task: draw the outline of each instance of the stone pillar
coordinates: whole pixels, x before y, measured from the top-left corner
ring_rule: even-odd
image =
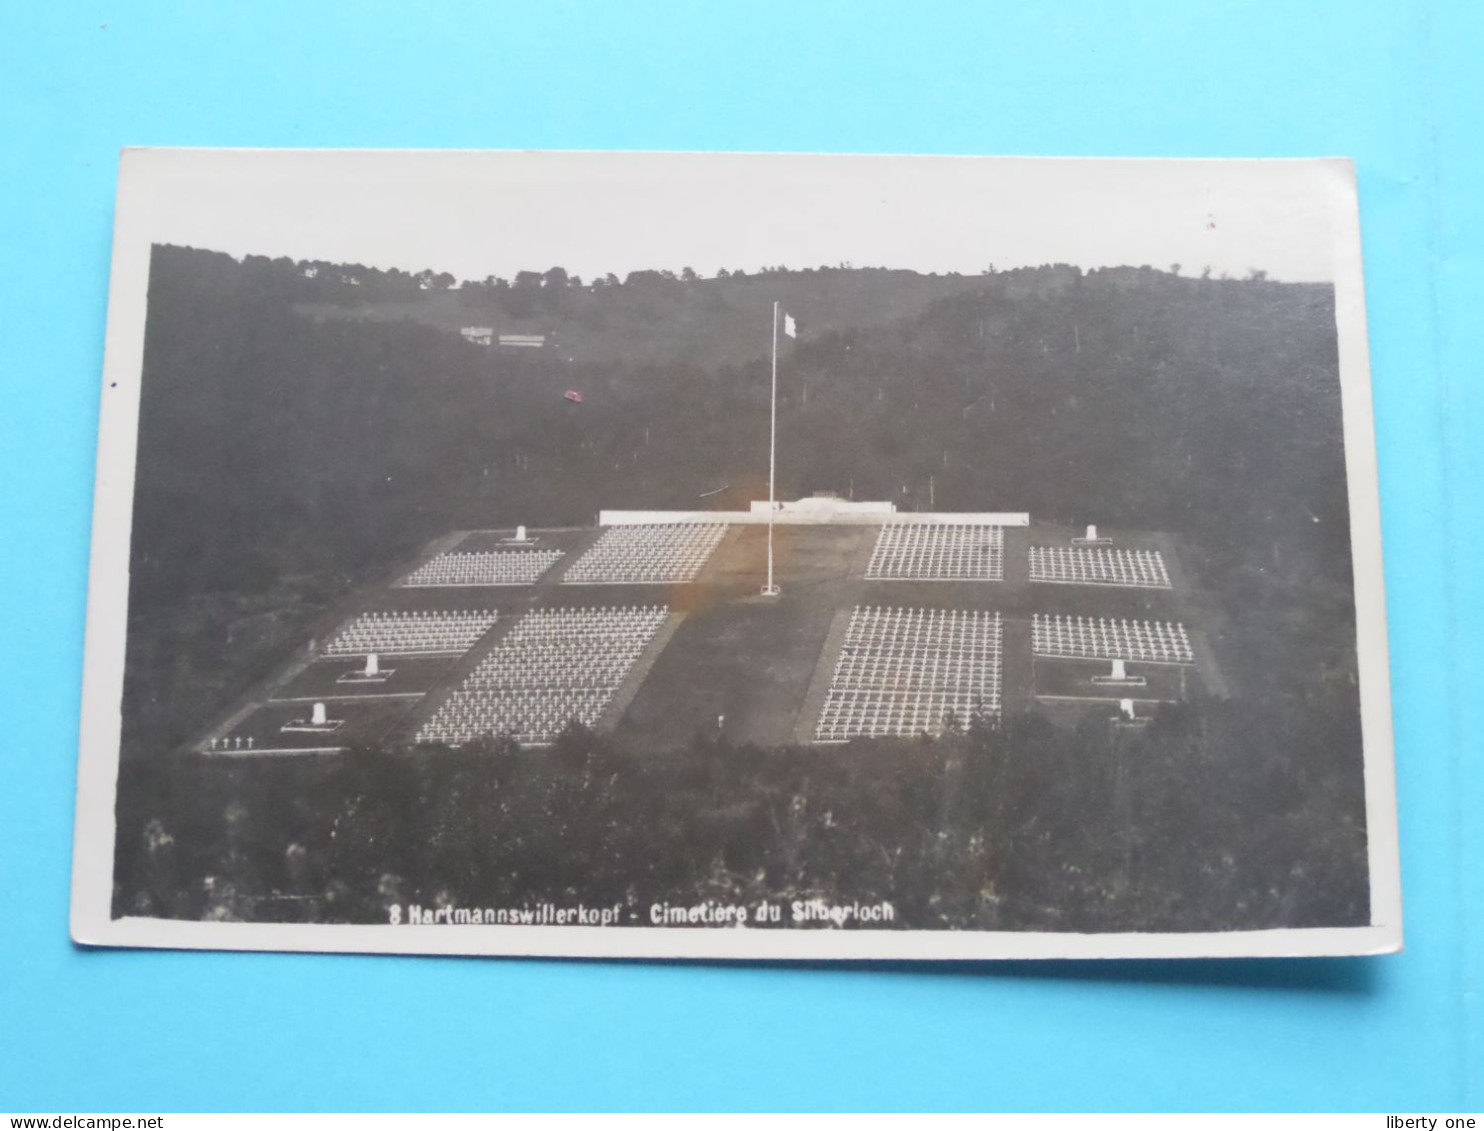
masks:
[[[317,702],[313,704],[311,724],[315,726],[324,726],[328,724],[327,715],[325,702]]]
[[[1127,677],[1126,668],[1124,659],[1116,658],[1111,660],[1112,668],[1110,680],[1121,682],[1127,682]]]
[[[366,666],[363,674],[368,677],[372,677],[379,674],[379,659],[378,654],[373,652],[368,654],[366,660]]]
[[[1097,526],[1094,524],[1089,524],[1086,528],[1086,535],[1085,540],[1088,542],[1096,542],[1098,539]]]

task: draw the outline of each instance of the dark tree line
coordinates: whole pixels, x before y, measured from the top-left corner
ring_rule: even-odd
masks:
[[[1214,930],[1364,923],[1368,914],[1359,787],[1350,745],[1333,741],[1356,725],[1343,703],[1332,699],[1318,712],[1293,713],[1216,700],[1166,709],[1148,729],[1124,732],[1099,715],[1074,732],[1028,714],[938,740],[857,741],[845,749],[738,747],[704,736],[676,756],[659,759],[573,725],[550,751],[533,754],[492,738],[460,749],[359,750],[340,758],[234,763],[188,756],[154,764],[151,787],[122,813],[118,911],[164,916],[301,921],[385,922],[391,905],[502,907],[622,903],[645,915],[650,903],[892,902],[899,927],[1022,930]]]
[[[430,292],[462,291],[474,295],[496,296],[513,309],[535,305],[558,306],[561,293],[624,287],[655,289],[670,283],[695,283],[703,277],[688,265],[678,272],[668,269],[638,269],[620,276],[612,272],[595,275],[589,282],[557,265],[543,271],[521,270],[509,278],[491,274],[481,278],[458,279],[452,273],[426,268],[416,271],[318,260],[248,255],[240,266],[270,281],[282,293],[301,301],[339,302],[412,299]],[[745,269],[730,271],[724,267],[717,270],[716,278],[747,278]],[[796,273],[785,267],[763,267],[755,273],[762,276]],[[219,256],[218,269],[229,273],[236,264],[226,256]],[[825,267],[804,269],[801,273],[828,272],[844,268]]]

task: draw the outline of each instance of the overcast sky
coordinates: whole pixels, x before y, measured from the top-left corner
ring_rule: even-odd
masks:
[[[1255,268],[1281,280],[1332,280],[1340,241],[1354,237],[1350,169],[1340,162],[1182,161],[662,154],[136,150],[125,155],[125,177],[139,180],[132,200],[150,229],[150,240],[226,251],[450,272],[462,280],[560,266],[584,278],[645,268],[746,269],[849,264],[964,273],[1057,261],[1091,267],[1128,264],[1242,275]]]

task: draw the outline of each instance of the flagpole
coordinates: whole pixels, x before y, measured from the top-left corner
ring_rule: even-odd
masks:
[[[767,582],[762,592],[764,596],[777,596],[780,590],[774,583],[773,554],[774,513],[776,509],[775,491],[777,395],[777,367],[779,302],[774,300],[772,316],[772,371],[770,437],[769,496],[767,546]]]

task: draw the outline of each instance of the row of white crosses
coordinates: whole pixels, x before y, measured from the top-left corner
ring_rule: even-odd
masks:
[[[605,530],[593,544],[567,571],[562,580],[564,584],[686,582],[695,577],[726,533],[726,524],[647,524],[611,527]]]
[[[459,654],[468,650],[496,622],[498,614],[494,609],[471,609],[467,610],[412,610],[363,612],[344,624],[322,651],[327,656],[363,655],[373,651],[384,654]]]
[[[816,741],[843,741],[857,734],[877,735],[939,732],[950,709],[962,723],[977,711],[996,713],[1000,707],[1001,625],[1000,614],[977,610],[951,610],[856,606],[852,614],[815,732]]]
[[[1003,578],[1003,529],[997,526],[979,524],[936,522],[932,523],[895,523],[883,525],[866,571],[866,580],[951,579],[999,580]]]
[[[401,584],[407,587],[433,587],[456,588],[460,587],[532,584],[564,555],[559,549],[512,549],[490,550],[456,550],[439,554],[424,563],[406,577]]]
[[[511,733],[519,742],[549,742],[572,717],[594,726],[633,665],[668,615],[667,605],[556,608],[528,611],[513,627],[511,631],[448,696],[419,731],[418,740],[460,743],[482,734]]]

